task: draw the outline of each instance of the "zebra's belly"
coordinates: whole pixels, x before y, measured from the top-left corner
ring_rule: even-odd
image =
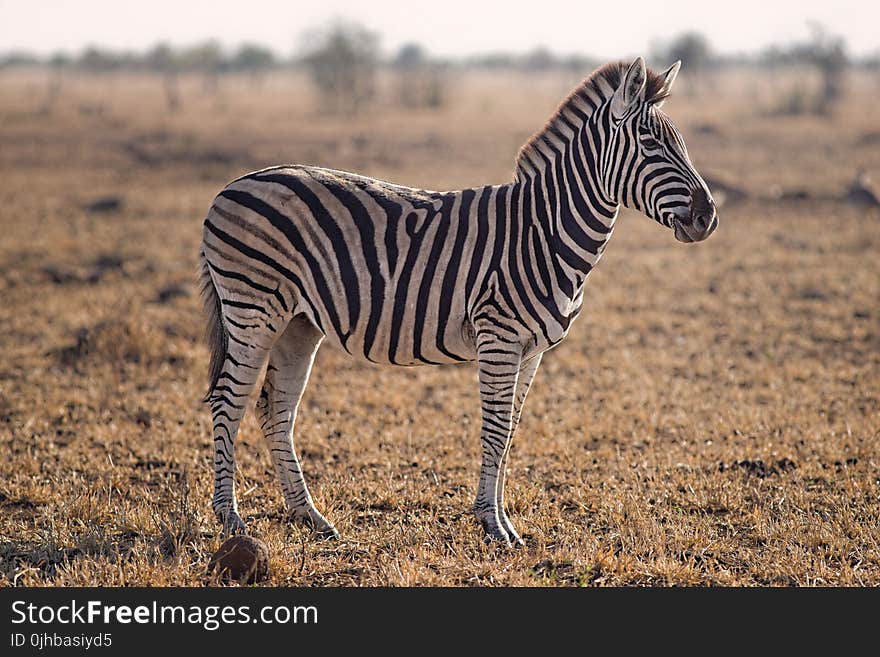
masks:
[[[407,366],[452,364],[476,360],[476,351],[472,333],[466,322],[464,312],[446,314],[439,308],[417,313],[412,309],[395,312],[394,304],[384,307],[378,317],[369,316],[358,322],[347,331],[324,330],[325,342],[343,350],[354,358],[380,364]],[[328,326],[327,321],[320,321],[322,326]]]
[[[332,318],[326,307],[318,303],[305,304],[297,302],[297,310],[305,312],[325,335],[325,341],[358,359],[380,364],[407,366],[451,364],[476,361],[476,342],[473,326],[468,318],[463,298],[432,300],[428,303],[419,303],[417,299],[401,303],[394,296],[388,296],[381,304],[361,303],[361,311],[353,321],[340,304]],[[512,318],[505,319],[508,328],[516,327],[516,337],[522,346],[522,358],[527,359],[553,348],[563,341],[582,308],[580,297],[565,310],[563,323],[547,320],[543,325]],[[317,311],[316,317],[306,310]]]

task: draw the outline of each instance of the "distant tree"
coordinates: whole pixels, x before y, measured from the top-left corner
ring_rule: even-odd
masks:
[[[63,85],[64,73],[72,64],[72,58],[65,53],[59,51],[51,55],[46,62],[49,72],[47,79],[47,91],[43,106],[40,111],[45,114],[50,114],[54,109],[57,102],[61,95]]]
[[[225,59],[220,44],[214,40],[210,40],[186,49],[180,55],[181,69],[200,73],[204,76],[204,90],[215,95],[219,90],[219,75],[226,68],[228,63]]]
[[[392,67],[401,70],[415,69],[423,65],[429,60],[425,50],[420,44],[414,43],[407,43],[402,45],[391,61]]]
[[[523,55],[521,66],[527,71],[545,71],[557,66],[558,62],[552,53],[545,47],[538,47]]]
[[[158,43],[144,55],[143,61],[147,68],[152,70],[161,72],[172,71],[177,71],[180,66],[180,59],[171,47],[166,43]]]
[[[688,71],[699,72],[710,66],[713,62],[713,54],[707,38],[701,34],[694,32],[686,32],[673,39],[661,52],[661,59],[670,63],[681,59],[683,65]]]
[[[817,69],[821,77],[821,88],[818,94],[810,95],[799,86],[793,90],[778,109],[781,113],[788,114],[807,112],[830,114],[834,106],[844,94],[846,73],[850,64],[844,39],[838,36],[830,35],[822,25],[815,23],[810,24],[811,35],[808,40],[788,46],[771,46],[762,52],[759,60],[764,66],[773,67],[796,65],[809,66]]]
[[[116,69],[120,67],[122,63],[122,58],[118,55],[109,51],[98,48],[99,47],[91,46],[85,49],[79,57],[77,62],[78,66],[90,72],[104,72]]]
[[[23,67],[38,66],[40,62],[39,58],[30,53],[21,51],[14,51],[0,57],[0,68],[13,67]]]
[[[256,44],[242,44],[229,61],[229,69],[248,73],[252,85],[256,86],[262,84],[264,73],[276,65],[276,59],[274,53],[269,49]]]
[[[243,44],[230,59],[229,65],[232,69],[244,71],[258,71],[268,69],[275,65],[275,55],[270,49],[254,44]]]
[[[224,60],[222,48],[218,42],[214,40],[209,40],[202,43],[187,48],[181,52],[179,57],[182,67],[189,70],[198,71],[219,72],[222,68],[224,64]]]
[[[499,52],[491,52],[485,54],[468,57],[464,63],[468,66],[493,70],[497,70],[513,68],[515,67],[516,58],[509,53]]]
[[[72,57],[66,53],[61,51],[57,51],[50,56],[47,61],[48,66],[54,69],[61,69],[70,67],[73,63]]]
[[[709,42],[705,36],[696,32],[686,32],[674,37],[671,41],[661,44],[653,49],[651,56],[654,61],[666,67],[676,61],[680,60],[689,80],[693,80],[694,84],[687,84],[685,92],[689,95],[694,95],[698,89],[712,86],[712,78],[704,74],[717,61],[714,56]]]
[[[403,44],[391,61],[391,66],[395,73],[396,83],[396,95],[399,102],[406,107],[425,107],[434,108],[444,105],[446,97],[446,80],[441,66],[430,58],[425,50],[421,45],[413,43]]]
[[[76,66],[80,69],[94,75],[104,75],[133,64],[133,58],[120,53],[107,50],[94,46],[88,46],[76,60]],[[88,113],[100,116],[104,114],[110,101],[110,94],[105,90],[96,94],[89,103],[81,103],[80,108],[81,113]]]
[[[355,23],[337,22],[327,28],[308,34],[305,39],[307,43],[303,60],[320,95],[324,109],[331,112],[353,115],[359,112],[376,97],[376,79],[379,55],[379,42],[376,34]]]
[[[849,62],[846,53],[844,38],[830,35],[823,26],[816,24],[811,24],[812,36],[806,47],[806,59],[814,64],[819,70],[822,76],[822,88],[816,110],[823,114],[828,114],[843,95],[846,70]]]
[[[178,56],[167,43],[159,43],[146,53],[144,63],[146,67],[162,76],[166,99],[166,104],[169,111],[174,112],[180,108],[182,103],[178,83],[178,74],[181,64]]]

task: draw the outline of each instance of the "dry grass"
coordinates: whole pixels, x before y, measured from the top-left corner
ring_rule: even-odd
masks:
[[[766,113],[779,81],[737,78],[713,96],[675,96],[668,104],[700,169],[749,189],[751,200],[722,210],[722,228],[706,243],[687,248],[643,217],[623,215],[608,254],[589,282],[587,308],[565,343],[547,355],[526,408],[508,481],[510,511],[528,546],[515,552],[486,546],[469,511],[478,472],[478,401],[473,367],[381,369],[349,361],[328,347],[321,351],[298,425],[298,445],[317,503],[344,535],[340,543],[317,542],[284,521],[282,502],[258,428],[249,416],[239,437],[239,489],[244,520],[272,549],[272,585],[880,585],[880,212],[833,202],[859,165],[880,176],[880,151],[865,138],[880,121],[877,87],[862,83],[834,118],[779,119]],[[517,148],[551,111],[571,80],[468,76],[440,111],[408,112],[387,108],[351,123],[315,115],[302,81],[282,74],[255,88],[244,80],[224,81],[219,97],[197,97],[197,80],[184,90],[183,112],[166,115],[160,82],[146,78],[69,79],[53,112],[39,115],[45,82],[35,76],[4,73],[0,79],[0,296],[0,543],[0,582],[7,585],[198,585],[220,540],[209,502],[212,482],[209,415],[202,403],[208,362],[193,272],[201,221],[214,192],[243,171],[288,160],[356,170],[419,186],[446,188],[506,180]],[[785,204],[766,200],[774,186],[803,188],[826,199]],[[95,212],[89,205],[107,196],[119,199],[118,208]],[[742,90],[766,95],[756,106],[744,100]]]

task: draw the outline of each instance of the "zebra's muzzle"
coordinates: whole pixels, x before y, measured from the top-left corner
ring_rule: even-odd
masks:
[[[702,218],[703,219],[685,220],[677,218],[673,219],[674,234],[676,239],[681,242],[687,243],[703,241],[711,235],[717,227],[718,223],[717,215],[713,214],[710,219]]]
[[[692,194],[690,212],[686,215],[676,215],[673,220],[674,233],[677,240],[685,243],[698,242],[707,239],[718,226],[718,217],[714,201],[704,189],[696,188]]]

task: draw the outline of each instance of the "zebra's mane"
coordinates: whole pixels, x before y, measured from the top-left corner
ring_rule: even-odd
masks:
[[[571,122],[565,120],[564,115],[575,116],[589,114],[611,96],[620,84],[632,62],[619,61],[608,63],[596,69],[571,91],[543,127],[532,135],[519,151],[515,161],[515,176],[520,179],[521,173],[535,169],[535,163],[542,159],[538,152],[541,145],[553,142],[552,135],[561,133],[566,134],[571,130],[563,124]],[[657,103],[663,100],[669,95],[664,76],[648,68],[645,89],[645,99],[647,103]]]

